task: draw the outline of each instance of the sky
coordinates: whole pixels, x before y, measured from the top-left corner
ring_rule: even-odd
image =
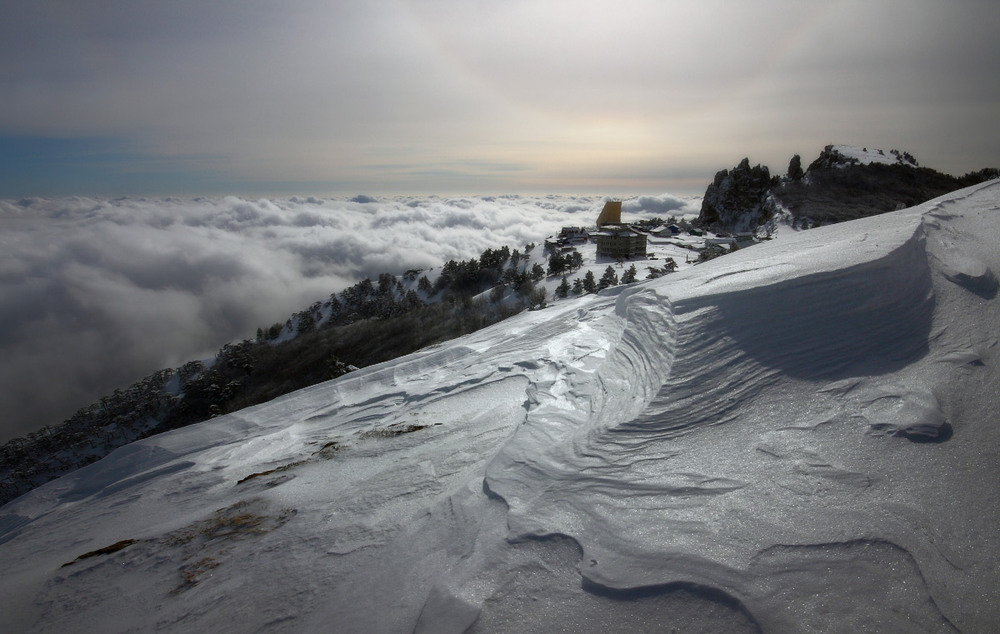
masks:
[[[782,172],[793,154],[814,155],[828,143],[906,149],[925,165],[956,175],[1000,163],[1000,132],[995,120],[1000,108],[999,4],[991,0],[763,1],[681,0],[550,1],[394,0],[341,1],[187,0],[7,0],[0,25],[0,197],[95,195],[455,194],[565,192],[617,195],[639,193],[699,194],[716,171],[736,164],[744,156]]]

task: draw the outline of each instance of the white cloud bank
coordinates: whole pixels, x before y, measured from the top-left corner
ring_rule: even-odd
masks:
[[[63,198],[0,202],[0,385],[0,441],[64,420],[77,409],[156,370],[210,354],[227,341],[241,339],[365,277],[384,272],[399,274],[410,268],[435,268],[447,260],[477,257],[484,249],[538,242],[564,225],[593,223],[604,198],[561,196],[523,197],[395,198],[380,200],[360,196],[353,200],[306,198],[248,200],[236,197],[184,200]],[[697,201],[666,195],[625,199],[625,217],[697,213]]]

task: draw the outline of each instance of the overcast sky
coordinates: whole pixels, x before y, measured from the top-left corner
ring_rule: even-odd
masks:
[[[420,193],[593,192],[614,195],[648,192],[700,193],[716,170],[734,165],[744,156],[783,172],[792,153],[813,157],[829,142],[908,150],[925,165],[956,174],[1000,163],[999,3],[994,0],[764,0],[753,2],[726,0],[340,0],[5,0],[0,28],[0,196],[237,193]]]

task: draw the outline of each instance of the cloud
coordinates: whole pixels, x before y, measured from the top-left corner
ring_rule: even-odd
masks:
[[[785,164],[792,154],[813,152],[831,142],[905,148],[935,168],[960,173],[990,164],[1000,147],[994,124],[999,94],[993,72],[1000,60],[994,36],[1000,15],[1000,4],[976,0],[946,3],[924,0],[732,3],[637,0],[469,2],[434,0],[363,3],[193,1],[67,3],[61,0],[8,0],[0,27],[0,196],[65,193],[375,192],[566,191],[697,191],[716,171],[751,153],[767,165]]]
[[[564,225],[591,224],[603,204],[603,197],[492,197],[347,199],[299,198],[253,200],[229,196],[193,199],[99,199],[83,197],[0,201],[0,409],[0,441],[59,421],[117,387],[125,386],[156,370],[212,355],[224,342],[252,337],[258,327],[265,327],[365,277],[437,267],[447,260],[477,257],[484,249],[538,243]],[[626,212],[645,215],[695,209],[693,202],[665,195],[626,200]]]
[[[639,196],[638,198],[627,201],[623,201],[623,212],[642,213],[668,214],[672,213],[679,216],[685,210],[689,210],[691,203],[690,199],[685,199],[668,194],[658,196]]]

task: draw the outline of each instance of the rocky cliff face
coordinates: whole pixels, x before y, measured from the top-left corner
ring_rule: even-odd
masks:
[[[949,192],[996,177],[996,170],[983,170],[956,177],[920,166],[911,153],[894,149],[886,151],[875,149],[828,145],[809,166],[804,178],[799,181],[785,179],[771,190],[772,197],[797,220],[811,226],[847,221],[913,206]]]
[[[769,193],[773,183],[768,167],[759,165],[750,167],[748,158],[744,158],[734,169],[719,171],[705,193],[699,220],[705,226],[724,231],[751,231],[774,215],[775,207]]]
[[[998,177],[998,169],[986,169],[956,177],[920,166],[910,153],[893,149],[887,151],[843,145],[827,145],[802,175],[801,162],[793,159],[787,176],[772,178],[767,167],[759,165],[751,167],[746,157],[732,170],[720,170],[705,192],[699,222],[712,230],[735,232],[752,231],[772,217],[780,206],[791,213],[795,221],[807,227],[852,220],[912,206],[949,192]]]

